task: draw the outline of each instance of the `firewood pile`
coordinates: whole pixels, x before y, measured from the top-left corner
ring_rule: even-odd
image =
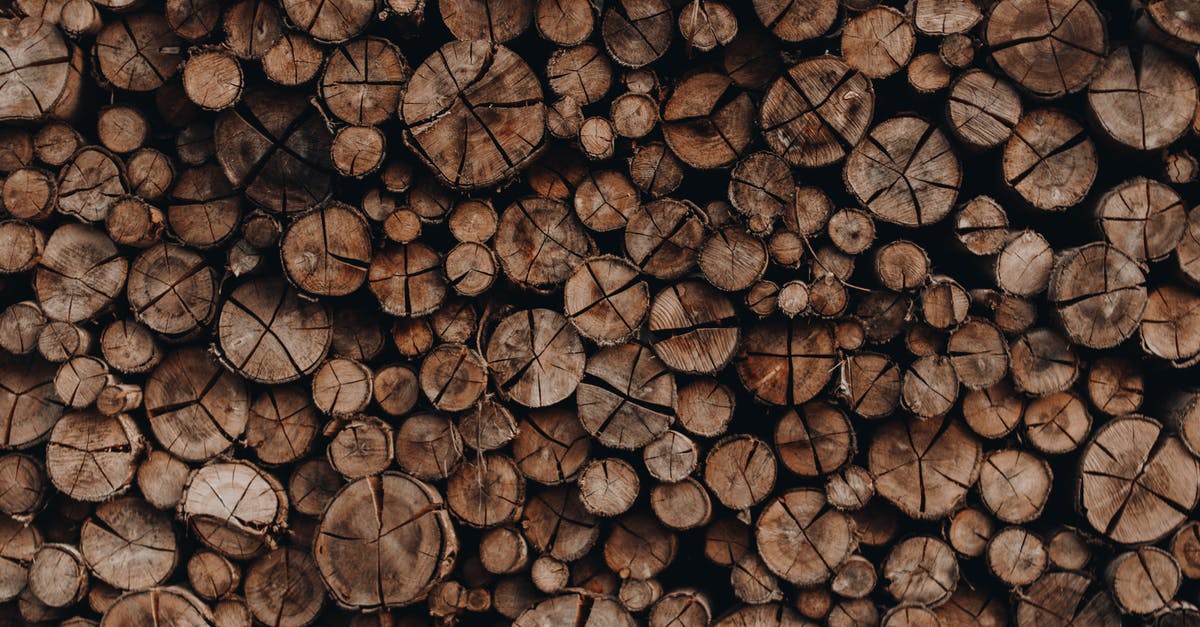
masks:
[[[1200,5],[1190,0],[50,0],[9,0],[0,14],[0,624],[239,626],[485,625],[623,627],[1200,625],[1200,206],[1197,88]]]

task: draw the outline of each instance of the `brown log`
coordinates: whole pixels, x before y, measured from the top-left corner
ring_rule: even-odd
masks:
[[[1193,76],[1161,49],[1151,45],[1138,47],[1120,46],[1109,54],[1098,74],[1089,83],[1087,92],[1089,109],[1106,134],[1122,145],[1138,150],[1155,150],[1166,146],[1184,134],[1195,114],[1196,81]]]
[[[947,107],[947,116],[950,127],[956,138],[972,147],[984,149],[996,147],[1009,140],[1022,116],[1022,106],[1019,95],[1008,82],[978,69],[970,69],[958,76],[951,85]]]
[[[666,431],[670,424],[677,402],[676,384],[673,376],[648,347],[632,344],[622,344],[601,350],[588,360],[576,393],[579,419],[585,430],[606,446],[627,450],[641,448]]]
[[[890,119],[874,127],[868,135],[868,140],[856,145],[846,160],[843,175],[847,188],[877,219],[906,226],[924,226],[937,222],[947,215],[956,201],[962,176],[961,164],[951,149],[948,139],[943,132],[923,119],[915,116],[898,116]]]
[[[899,543],[892,549],[883,565],[882,574],[886,582],[885,587],[894,598],[902,603],[909,602],[935,606],[944,603],[954,591],[959,580],[959,566],[951,548],[943,542],[928,536],[915,536]]]
[[[842,30],[841,39],[841,48],[847,64],[873,79],[881,79],[890,76],[907,65],[913,53],[916,41],[913,26],[903,13],[890,7],[876,6],[848,20]]]
[[[1093,528],[1118,542],[1128,543],[1153,541],[1165,536],[1186,518],[1185,514],[1200,497],[1191,480],[1200,470],[1195,459],[1188,454],[1179,439],[1162,433],[1162,426],[1154,420],[1136,415],[1110,421],[1099,428],[1081,454],[1078,505]],[[1147,481],[1156,482],[1153,492],[1144,487]]]
[[[222,369],[218,363],[198,347],[190,347],[173,352],[157,366],[146,382],[144,403],[155,438],[171,453],[189,461],[201,461],[223,452],[241,435],[247,424],[248,395],[241,379]]]
[[[620,0],[604,11],[601,28],[605,46],[610,56],[621,65],[632,68],[639,68],[656,60],[664,54],[670,45],[674,28],[671,9],[666,1],[656,0],[641,3]]]
[[[295,86],[303,84],[315,78],[322,65],[323,57],[321,48],[315,44],[311,38],[301,33],[287,32],[280,37],[262,53],[261,63],[265,74],[271,81],[284,86]],[[272,7],[264,4],[259,6]]]
[[[799,3],[783,2],[779,0],[754,0],[753,5],[756,13],[764,25],[777,37],[786,42],[797,42],[818,37],[830,29],[837,17],[837,3],[820,0],[805,0]]]
[[[845,414],[835,407],[820,401],[813,401],[786,412],[776,424],[774,435],[775,447],[781,462],[787,469],[800,476],[817,477],[833,473],[849,462],[856,449],[854,430]]]
[[[834,345],[832,331],[822,323],[768,321],[749,328],[735,365],[741,382],[759,399],[765,402],[778,405],[803,403],[816,395],[829,379],[834,365],[833,353]]]
[[[0,108],[0,120],[28,120],[62,116],[69,117],[77,103],[78,94],[74,93],[78,86],[83,55],[70,44],[52,22],[35,19],[6,19],[0,32],[0,49],[4,50],[5,64],[2,71],[6,73],[25,67],[44,68],[38,73],[27,78],[22,76],[5,86],[3,104]]]
[[[528,500],[522,518],[522,527],[526,537],[536,550],[560,560],[578,559],[588,552],[598,540],[599,532],[595,518],[584,508],[576,490],[556,487],[541,492]]]
[[[1103,18],[1091,1],[1078,5],[1061,0],[1040,7],[1023,0],[1006,0],[993,8],[985,29],[985,42],[992,50],[992,58],[1000,68],[1034,96],[1043,99],[1055,98],[1081,90],[1099,69],[1107,52],[1108,40]],[[1055,70],[1034,61],[1048,57],[1054,59]],[[1065,25],[1066,29],[1061,40],[1054,37]]]
[[[1182,580],[1180,568],[1170,553],[1155,547],[1144,547],[1133,551],[1129,551],[1116,556],[1108,566],[1105,573],[1107,581],[1112,590],[1113,601],[1123,613],[1143,615],[1152,613],[1162,609],[1175,597]]]
[[[24,454],[10,453],[0,457],[0,512],[16,518],[31,516],[41,509],[45,503],[47,494],[47,478],[44,466],[35,458]]]
[[[401,469],[413,476],[423,480],[436,480],[448,477],[463,457],[462,439],[454,424],[445,417],[438,414],[423,413],[410,416],[395,432],[394,450],[397,462]]]
[[[753,436],[743,434],[724,438],[709,450],[704,466],[704,483],[724,506],[737,510],[746,509],[762,501],[771,493],[775,486],[777,471],[776,456],[765,442]]]
[[[681,386],[678,390],[676,417],[680,425],[690,433],[703,437],[716,437],[724,434],[733,415],[736,403],[734,392],[728,386],[710,378],[701,378]]]
[[[44,170],[33,168],[22,168],[9,174],[3,182],[2,194],[0,198],[4,207],[12,217],[22,220],[39,221],[49,216],[56,206],[58,193],[57,184],[52,174]]]
[[[561,46],[570,46],[577,45],[588,39],[594,30],[596,19],[592,6],[582,0],[537,0],[533,14],[534,24],[540,37]]]
[[[1033,447],[1045,453],[1058,454],[1073,451],[1081,445],[1092,425],[1092,419],[1083,400],[1074,392],[1057,392],[1031,401],[1026,409],[1024,418],[1027,438]]]
[[[179,502],[191,469],[186,463],[161,450],[155,450],[149,452],[139,466],[136,479],[139,490],[148,503],[159,509],[174,510]]]
[[[428,60],[415,70],[400,108],[400,115],[409,128],[404,139],[446,184],[463,189],[472,189],[496,183],[510,177],[529,160],[541,143],[545,115],[540,89],[529,67],[515,54],[502,47],[491,48],[486,42],[453,42],[443,47],[437,54],[442,61],[439,68]],[[457,142],[458,128],[463,127],[483,138],[505,126],[517,127],[498,135],[509,139],[505,143],[473,142],[467,146],[479,146],[479,154],[462,155],[451,141]],[[473,106],[505,105],[494,122],[498,128],[493,131],[491,124],[473,116]],[[466,84],[457,91],[464,98],[454,99],[454,93],[441,93],[452,81],[445,81],[443,73]],[[507,86],[503,93],[489,93],[501,76]],[[475,77],[476,68],[480,62],[486,63],[486,75]],[[528,122],[528,139],[515,133]],[[440,111],[443,102],[453,103],[447,111]]]
[[[733,80],[722,74],[703,72],[687,77],[678,85],[663,107],[662,124],[664,138],[674,154],[683,162],[697,169],[724,168],[741,156],[751,140],[754,117],[753,105],[748,95],[740,92]]]
[[[1049,466],[1043,459],[1016,449],[1007,449],[990,453],[983,462],[979,478],[980,495],[984,504],[999,520],[1009,523],[1027,523],[1039,517],[1050,495],[1053,477]]]
[[[921,519],[940,518],[952,511],[965,498],[968,488],[979,477],[981,458],[979,443],[956,419],[943,417],[925,420],[895,418],[883,425],[868,450],[869,469],[876,478],[876,487],[879,494],[910,516]]]
[[[926,94],[938,92],[948,87],[953,77],[951,69],[936,53],[926,52],[915,55],[908,65],[906,76],[909,84],[917,93]]]
[[[1065,527],[1050,534],[1046,543],[1048,556],[1050,563],[1060,568],[1078,570],[1086,566],[1091,559],[1091,549],[1083,535],[1073,528]]]
[[[571,274],[564,287],[564,310],[571,322],[582,335],[602,345],[606,345],[624,341],[638,331],[650,309],[650,292],[646,282],[638,280],[638,268],[623,258],[606,256],[587,259]]]
[[[216,600],[231,593],[240,587],[242,574],[240,567],[221,555],[211,552],[204,551],[195,553],[188,561],[186,567],[188,578],[193,590],[201,597],[210,600]]]
[[[631,180],[641,190],[653,198],[659,198],[675,191],[681,183],[684,175],[683,165],[662,142],[649,142],[635,150],[633,157],[629,161],[629,171]]]
[[[152,623],[169,623],[189,627],[196,627],[212,624],[213,614],[201,600],[185,589],[172,586],[170,587],[155,587],[126,594],[115,600],[104,613],[101,623],[104,627],[130,627],[134,625]]]
[[[1110,597],[1102,590],[1097,590],[1095,581],[1085,574],[1067,571],[1046,573],[1027,588],[1018,602],[1015,613],[1016,624],[1025,627],[1036,625],[1067,625],[1076,622],[1114,627],[1122,623]]]
[[[85,522],[80,532],[80,551],[92,574],[106,583],[121,590],[140,590],[163,584],[175,569],[179,558],[176,539],[168,516],[136,497],[126,497],[103,504],[97,508],[93,516]]]
[[[1003,153],[1002,169],[1005,183],[1034,208],[1049,211],[1063,211],[1084,199],[1093,184],[1098,166],[1095,145],[1080,124],[1072,117],[1059,109],[1041,108],[1024,114],[1013,130],[1013,136],[1006,142]],[[1080,6],[1091,7],[1090,2]],[[1077,14],[1086,14],[1086,8]]]
[[[0,347],[15,355],[29,354],[36,350],[39,335],[48,322],[35,301],[22,301],[11,305],[0,313]]]
[[[870,419],[882,418],[893,413],[899,404],[901,385],[901,371],[891,359],[879,353],[861,352],[849,356],[842,367],[839,383],[839,394],[854,412],[860,416]]]
[[[180,516],[203,544],[215,551],[233,559],[246,559],[262,553],[275,542],[273,535],[287,520],[288,505],[285,490],[275,478],[248,462],[242,461],[227,462],[215,461],[193,471],[184,489],[179,506]]]
[[[530,407],[543,407],[563,400],[574,392],[584,374],[585,360],[581,340],[564,317],[550,310],[534,309],[511,314],[498,324],[486,348],[486,358],[497,387],[502,394],[523,405]]]
[[[730,43],[736,35],[738,30],[737,18],[731,9],[725,3],[703,0],[689,5],[686,11],[681,11],[678,20],[678,27],[681,34],[691,47],[702,52],[710,51],[718,46]]]
[[[1028,332],[1013,340],[1009,347],[1012,379],[1017,389],[1032,395],[1041,396],[1067,389],[1079,376],[1079,360],[1066,339],[1056,332],[1046,328],[1039,328]]]
[[[826,56],[806,60],[794,66],[772,84],[764,99],[759,119],[761,129],[770,147],[794,166],[815,167],[832,164],[842,160],[865,134],[873,116],[875,98],[869,79],[838,57]],[[809,1],[813,5],[829,5],[833,3]],[[755,7],[770,3],[765,0],[759,0]]]
[[[957,553],[967,557],[978,557],[984,554],[988,542],[994,533],[995,521],[985,512],[976,508],[968,507],[960,510],[949,517],[943,535],[946,540]]]
[[[333,435],[326,450],[329,463],[337,472],[348,480],[352,480],[378,474],[389,466],[394,456],[394,437],[392,427],[375,417],[362,415],[348,421],[335,421],[326,426],[326,435]]]

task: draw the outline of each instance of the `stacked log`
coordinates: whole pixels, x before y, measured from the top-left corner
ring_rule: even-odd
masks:
[[[14,0],[0,9],[0,624],[313,626],[317,625],[868,626],[1200,624],[1200,213],[1199,10],[1180,0],[437,0]]]

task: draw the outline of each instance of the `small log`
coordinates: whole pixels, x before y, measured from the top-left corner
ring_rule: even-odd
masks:
[[[140,254],[131,265],[126,290],[130,307],[137,319],[151,329],[168,337],[183,338],[209,324],[216,313],[219,290],[216,273],[198,253],[183,247],[164,243],[155,246]]]
[[[520,571],[529,565],[530,559],[528,544],[521,532],[512,526],[501,526],[484,532],[480,540],[479,555],[482,565],[489,573],[498,574],[512,574]],[[543,560],[553,558],[539,558],[534,561],[534,566]]]
[[[538,34],[544,39],[560,46],[573,46],[582,43],[589,38],[595,27],[596,18],[591,5],[583,0],[538,0],[534,8],[533,18]]]
[[[792,472],[803,477],[819,477],[835,472],[848,463],[855,452],[856,446],[854,431],[846,415],[840,409],[821,401],[812,401],[801,406],[797,409],[789,409],[776,424],[774,432],[774,443],[781,463]]]
[[[697,528],[707,524],[711,521],[713,513],[712,504],[708,491],[700,481],[690,476],[678,482],[659,484],[650,489],[650,504],[656,518],[663,524],[672,529],[683,531]]]
[[[174,510],[180,501],[183,490],[191,470],[187,464],[162,450],[154,450],[149,452],[138,468],[136,477],[139,490],[148,503],[161,510]]]
[[[678,20],[679,32],[691,47],[702,52],[707,52],[719,46],[728,44],[734,39],[738,30],[737,17],[725,3],[703,0],[690,4],[685,11],[681,11]]]
[[[558,96],[571,98],[582,107],[597,102],[607,94],[613,82],[613,76],[611,64],[600,49],[591,44],[583,44],[575,47],[561,48],[552,53],[547,62],[546,75],[550,89]]]
[[[391,463],[394,456],[394,437],[392,427],[375,417],[363,415],[343,423],[336,421],[329,424],[326,428],[326,434],[334,433],[326,451],[329,463],[338,473],[348,480],[353,480],[377,474],[385,470]]]
[[[606,256],[591,258],[585,261],[573,272],[564,287],[564,310],[571,322],[582,335],[602,345],[617,343],[626,340],[640,328],[650,309],[650,292],[646,281],[638,280],[639,274],[637,267],[623,258]]]
[[[96,38],[96,57],[99,70],[110,83],[123,89],[141,92],[157,89],[178,71],[180,63],[181,40],[170,28],[165,18],[158,13],[144,12],[120,17],[105,25]]]
[[[652,198],[660,198],[675,191],[681,183],[684,176],[683,163],[661,142],[650,142],[637,148],[629,162],[629,172],[632,182],[641,190]]]
[[[596,520],[584,507],[576,490],[559,487],[553,487],[533,496],[526,503],[521,524],[526,538],[536,550],[560,560],[571,561],[585,555],[597,542],[600,531]]]
[[[678,85],[663,107],[662,116],[662,127],[664,138],[674,154],[683,162],[697,169],[723,168],[738,159],[745,151],[753,136],[754,108],[748,94],[741,92],[731,78],[719,73],[701,72],[686,78]]]
[[[1099,427],[1081,453],[1077,505],[1092,527],[1115,541],[1125,543],[1153,542],[1165,536],[1186,519],[1186,514],[1200,498],[1200,493],[1192,482],[1200,471],[1200,467],[1178,438],[1164,433],[1161,424],[1149,418],[1134,415],[1112,420]],[[1156,481],[1154,492],[1143,487],[1145,481]]]
[[[105,221],[106,230],[116,244],[141,248],[147,248],[153,245],[159,240],[165,224],[165,217],[159,209],[137,197],[130,196],[118,201],[110,209]]]
[[[283,86],[298,86],[314,79],[321,68],[324,56],[320,47],[307,35],[295,32],[286,32],[262,53],[261,64],[264,72],[269,80]],[[268,8],[272,5],[260,5]]]
[[[287,492],[290,504],[298,513],[309,516],[320,516],[338,491],[345,483],[341,475],[324,459],[316,458],[300,463],[289,477]]]
[[[69,544],[43,544],[34,557],[29,567],[28,589],[38,600],[48,606],[56,608],[72,606],[82,600],[88,589],[89,577],[87,568],[77,548]]]
[[[614,130],[618,136],[631,139],[640,139],[650,134],[658,124],[660,119],[658,104],[652,97],[642,93],[629,92],[614,98],[610,106],[609,117],[612,121]]]
[[[47,240],[34,275],[34,289],[43,312],[49,319],[74,323],[90,319],[109,306],[125,284],[128,264],[117,252],[115,245],[103,232],[81,224],[65,224],[55,230]]]
[[[768,568],[760,556],[754,553],[749,553],[740,559],[732,568],[730,578],[730,585],[736,597],[742,602],[755,606],[780,601],[783,597],[782,589],[777,578]]]
[[[540,145],[545,126],[545,115],[541,89],[533,73],[520,57],[505,48],[482,42],[451,42],[438,51],[439,64],[431,64],[429,58],[414,71],[400,107],[400,116],[406,124],[405,141],[444,183],[458,189],[475,189],[498,183],[512,176],[529,161]],[[490,123],[522,127],[528,125],[528,137],[505,134],[506,142],[494,143],[485,138],[493,133]],[[505,105],[488,116],[493,122],[485,122],[474,113],[474,107]],[[465,129],[478,138],[459,148],[460,129]],[[492,93],[501,83],[505,86],[501,93]],[[476,154],[460,153],[470,147]],[[454,84],[453,92],[443,93]]]
[[[583,226],[571,213],[567,204],[546,198],[527,198],[516,201],[503,212],[497,229],[495,250],[506,276],[518,284],[536,289],[549,290],[564,282],[575,268],[590,254],[594,247]]]
[[[1075,392],[1057,392],[1031,401],[1026,408],[1024,419],[1028,441],[1037,450],[1050,454],[1059,454],[1073,451],[1081,445],[1092,427],[1092,419],[1083,400]]]
[[[1185,133],[1195,115],[1195,96],[1197,89],[1195,78],[1163,50],[1151,45],[1137,47],[1120,46],[1109,54],[1098,74],[1089,82],[1087,94],[1088,108],[1106,134],[1122,145],[1137,150],[1156,150],[1171,144]]]
[[[847,188],[877,219],[905,226],[926,226],[939,221],[949,213],[956,201],[962,177],[961,164],[951,149],[949,141],[943,132],[922,118],[911,116],[897,116],[872,128],[867,141],[857,144],[847,158],[842,175]]]
[[[486,349],[488,367],[501,394],[527,407],[543,407],[560,401],[573,394],[583,377],[586,362],[581,340],[565,317],[551,310],[534,309],[513,313],[500,322],[493,332]]]
[[[171,198],[166,211],[167,223],[171,232],[185,244],[199,248],[210,248],[225,241],[235,233],[241,214],[243,201],[216,163],[182,171],[171,191]]]
[[[119,590],[142,590],[164,583],[178,565],[179,555],[176,538],[169,517],[137,497],[125,497],[104,504],[97,508],[93,516],[86,521],[80,531],[80,551],[92,575]]]
[[[1042,459],[1018,449],[1008,449],[991,452],[984,460],[978,481],[981,498],[984,504],[999,520],[1009,523],[1028,523],[1039,517],[1050,495],[1053,478],[1049,465]]]
[[[58,192],[56,180],[50,172],[34,168],[22,168],[9,174],[3,182],[2,192],[0,196],[4,209],[14,218],[21,220],[39,221],[45,219],[56,207]]]
[[[3,252],[0,256],[0,274],[10,274],[27,272],[39,264],[45,252],[46,242],[45,236],[41,230],[30,224],[15,220],[0,221],[0,246],[3,246]]]
[[[755,12],[764,25],[777,37],[783,41],[793,43],[815,38],[827,32],[833,25],[837,17],[838,9],[837,3],[824,0],[804,0],[798,3],[786,2],[779,0],[754,0],[753,4]]]
[[[865,134],[873,117],[875,96],[869,79],[837,56],[823,56],[805,60],[795,65],[771,85],[764,98],[759,117],[760,127],[769,146],[794,166],[815,167],[833,164],[843,159]],[[810,0],[810,4],[829,5],[833,4]],[[765,4],[768,0],[760,0],[755,7]]]
[[[218,333],[222,359],[241,374],[256,382],[274,384],[289,382],[315,370],[328,350],[332,337],[329,313],[323,304],[301,301],[295,291],[276,279],[262,278],[243,283],[232,291],[222,307],[218,322]]]
[[[902,603],[916,603],[924,605],[936,606],[945,602],[955,590],[959,579],[959,565],[951,548],[943,542],[930,536],[915,536],[897,543],[884,562],[881,573],[885,582],[884,587],[893,598]]]
[[[170,587],[155,587],[126,594],[115,600],[104,613],[101,624],[107,627],[130,627],[137,625],[160,623],[170,623],[191,627],[212,624],[214,619],[211,611],[203,602],[185,589],[172,586]]]
[[[1096,147],[1078,121],[1059,109],[1040,108],[1026,113],[1013,129],[1013,135],[1004,145],[1002,170],[1005,183],[1030,205],[1037,209],[1060,212],[1082,201],[1094,182],[1098,166]]]
[[[825,324],[794,321],[787,322],[770,321],[757,324],[748,330],[735,364],[738,375],[744,386],[761,401],[777,405],[792,405],[804,402],[814,397],[828,381],[835,364],[833,356],[834,342],[832,331]]]
[[[589,459],[591,441],[574,414],[560,409],[542,409],[530,413],[527,419],[519,422],[517,435],[513,441],[513,455],[523,475],[534,481],[549,485],[557,485],[572,479]]]
[[[1068,624],[1075,622],[1112,627],[1122,624],[1117,611],[1109,595],[1097,586],[1096,582],[1085,574],[1067,571],[1046,573],[1025,589],[1017,604],[1014,614],[1016,625],[1023,627],[1047,624]]]
[[[1023,113],[1019,94],[1008,82],[978,69],[970,69],[957,76],[950,88],[947,106],[947,118],[954,136],[969,146],[981,149],[994,148],[1009,140]]]
[[[915,55],[908,65],[906,75],[908,83],[917,93],[926,94],[936,93],[950,86],[953,77],[951,69],[936,53],[926,52]]]
[[[1143,547],[1136,550],[1122,553],[1116,556],[1106,569],[1105,577],[1112,591],[1113,601],[1123,613],[1140,615],[1151,614],[1164,608],[1175,596],[1179,589],[1182,579],[1180,567],[1170,553],[1156,547]]]
[[[643,461],[647,471],[654,478],[666,483],[676,483],[685,479],[697,469],[699,458],[699,448],[694,441],[675,431],[667,431],[643,448]]]
[[[46,451],[46,466],[49,479],[58,490],[77,500],[93,502],[106,500],[129,489],[144,445],[142,437],[132,419],[128,415],[104,416],[96,412],[83,411],[66,414],[54,425]]]
[[[883,424],[868,449],[868,468],[876,478],[876,488],[879,494],[909,516],[920,519],[939,519],[954,510],[965,497],[968,487],[974,484],[979,475],[982,456],[979,443],[972,434],[955,419],[942,417],[925,420],[913,419],[893,419]]]
[[[144,393],[145,406],[155,438],[171,453],[187,461],[201,461],[225,451],[241,435],[247,424],[248,396],[242,381],[225,370],[199,347],[187,347],[172,353],[157,367],[147,380]]]
[[[106,363],[120,372],[138,374],[155,368],[163,356],[153,334],[145,326],[130,320],[118,320],[105,327],[100,337],[99,343],[101,353]]]
[[[1038,328],[1025,333],[1011,342],[1009,349],[1011,360],[1010,366],[1013,382],[1018,390],[1034,396],[1042,396],[1067,389],[1078,379],[1080,366],[1078,358],[1065,338],[1055,331],[1045,328]]]
[[[216,553],[205,551],[194,553],[186,565],[188,580],[197,595],[209,600],[215,600],[223,597],[235,591],[240,587],[242,575],[240,567],[224,557]]]
[[[704,483],[723,505],[733,510],[744,510],[764,500],[774,490],[777,473],[777,465],[775,453],[764,441],[747,434],[726,437],[714,444],[706,456],[703,474]]]
[[[584,467],[577,480],[581,500],[585,509],[594,515],[604,517],[614,517],[625,513],[633,504],[638,495],[640,483],[635,469],[628,463],[616,458],[595,459]]]
[[[1000,68],[1034,96],[1041,99],[1057,98],[1083,89],[1100,68],[1108,48],[1108,39],[1103,17],[1091,1],[1079,6],[1065,0],[1056,0],[1040,8],[1021,0],[1006,0],[993,8],[985,29],[985,43],[992,51],[992,58]],[[1055,69],[1036,63],[1034,58],[1053,58]],[[1061,40],[1052,37],[1065,27]]]
[[[735,395],[729,387],[711,378],[701,378],[681,386],[678,390],[676,417],[682,427],[691,433],[703,437],[716,437],[724,434],[733,415],[736,403]]]
[[[671,422],[677,402],[675,379],[649,348],[634,344],[623,344],[603,349],[587,360],[582,379],[575,393],[579,419],[585,429],[602,444],[614,448],[630,450],[641,448],[666,431]]]
[[[630,217],[639,207],[637,190],[626,175],[620,172],[611,170],[590,171],[576,189],[573,200],[575,213],[585,226],[594,231],[609,231],[625,227]]]
[[[273,534],[286,523],[288,506],[285,490],[274,477],[245,461],[214,461],[193,471],[185,485],[179,506],[179,514],[199,540],[209,548],[231,559],[246,559],[260,554],[274,544]]]
[[[1091,548],[1081,533],[1071,527],[1065,527],[1050,534],[1046,543],[1048,556],[1050,563],[1062,569],[1079,570],[1085,567],[1091,559]]]
[[[601,25],[601,31],[607,52],[620,65],[632,68],[639,68],[654,62],[667,51],[674,33],[671,7],[663,0],[652,0],[645,2],[632,2],[628,0],[620,0],[605,9]]]
[[[335,169],[344,176],[361,179],[377,170],[383,163],[387,153],[386,139],[381,130],[370,126],[347,126],[341,128],[334,136],[331,147],[331,160]]]
[[[1182,201],[1176,192],[1167,185],[1141,177],[1135,177],[1119,184],[1104,194],[1098,202],[1095,212],[1097,222],[1106,240],[1119,250],[1139,262],[1161,260],[1171,253],[1183,239],[1187,218]]]
[[[1008,216],[1002,206],[989,196],[977,196],[960,206],[954,217],[955,239],[971,254],[979,256],[993,255],[999,252],[1010,237]]]
[[[408,417],[395,432],[394,450],[397,463],[402,470],[419,479],[432,481],[448,477],[463,458],[462,440],[455,425],[442,414],[420,413]]]
[[[882,79],[892,75],[908,64],[915,48],[916,38],[912,24],[902,12],[890,7],[876,6],[848,20],[841,32],[841,49],[847,64],[873,79]]]
[[[827,510],[824,494],[820,490],[797,489],[786,492],[767,504],[755,527],[755,535],[760,556],[771,570],[794,585],[809,585],[827,581],[856,548],[856,541],[851,520],[846,515],[834,510]],[[799,546],[795,543],[801,538]]]
[[[33,300],[23,300],[6,307],[4,311],[0,312],[0,347],[13,354],[28,354],[37,350],[37,338],[42,334],[42,330],[46,325],[46,316],[42,316],[42,309]]]
[[[332,43],[339,43],[355,36],[361,32],[375,16],[375,3],[362,0],[350,0],[333,5],[315,4],[301,0],[283,0],[281,4],[291,22],[318,41]]]
[[[882,354],[870,352],[863,352],[849,355],[841,368],[838,390],[839,394],[853,412],[866,419],[877,419],[891,415],[899,405],[901,389],[901,371],[891,359]]]
[[[985,512],[976,508],[966,507],[951,515],[947,520],[943,535],[956,552],[967,557],[978,557],[984,554],[988,542],[994,534],[995,521]]]
[[[244,585],[245,602],[254,618],[265,624],[280,627],[287,625],[308,625],[315,621],[320,614],[327,598],[313,558],[307,551],[292,547],[283,547],[272,551],[254,561],[247,569]]]

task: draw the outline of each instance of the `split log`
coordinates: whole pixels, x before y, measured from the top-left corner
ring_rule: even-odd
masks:
[[[200,541],[209,548],[232,559],[247,559],[263,552],[274,543],[273,534],[286,523],[288,507],[285,491],[276,479],[248,462],[240,461],[231,462],[215,461],[191,472],[179,503],[179,514]]]
[[[985,30],[985,41],[991,50],[992,58],[1001,69],[1037,98],[1049,99],[1080,91],[1099,69],[1107,52],[1108,40],[1106,27],[1100,12],[1090,1],[1079,5],[1063,0],[1055,0],[1043,6],[1024,0],[1004,0],[992,9]],[[1039,60],[1047,57],[1054,59],[1053,69]]]
[[[1095,179],[1098,166],[1095,145],[1082,127],[1073,117],[1058,109],[1041,108],[1027,113],[1021,117],[1004,147],[1002,167],[1005,183],[1034,208],[1049,211],[1062,211],[1080,202],[1088,193]]]
[[[981,461],[980,445],[974,436],[955,419],[943,417],[925,420],[895,418],[883,425],[868,450],[869,469],[875,477],[878,494],[912,517],[920,519],[940,518],[954,510],[965,497],[968,489],[979,477]]]
[[[877,219],[906,226],[925,226],[939,221],[947,215],[956,201],[962,176],[961,165],[943,132],[923,119],[912,116],[899,116],[886,121],[874,127],[867,136],[867,140],[856,145],[847,158],[843,174],[848,189]]]
[[[405,141],[447,185],[462,189],[474,189],[498,183],[512,176],[529,161],[540,146],[545,126],[541,89],[532,72],[522,59],[508,49],[483,42],[451,42],[437,52],[437,62],[431,56],[414,71],[400,106],[400,115],[407,127]],[[477,136],[475,140],[457,147],[461,133]],[[493,107],[485,117],[474,111],[476,107]],[[501,93],[493,93],[499,84],[505,86]]]
[[[162,584],[175,571],[179,558],[176,538],[168,516],[156,510],[148,503],[135,497],[126,497],[103,504],[97,508],[93,516],[85,522],[80,532],[80,551],[92,574],[106,583],[121,590],[142,590]]]
[[[1106,133],[1122,145],[1138,150],[1157,150],[1177,140],[1187,129],[1195,114],[1196,81],[1192,75],[1163,51],[1152,44],[1140,47],[1120,46],[1108,55],[1099,73],[1090,81],[1087,92],[1089,109]]]
[[[772,85],[765,96],[759,118],[760,127],[769,146],[794,166],[815,167],[836,163],[844,158],[865,134],[873,116],[875,96],[869,79],[838,57],[826,56],[806,60],[794,66]],[[813,2],[809,4],[833,4]]]

